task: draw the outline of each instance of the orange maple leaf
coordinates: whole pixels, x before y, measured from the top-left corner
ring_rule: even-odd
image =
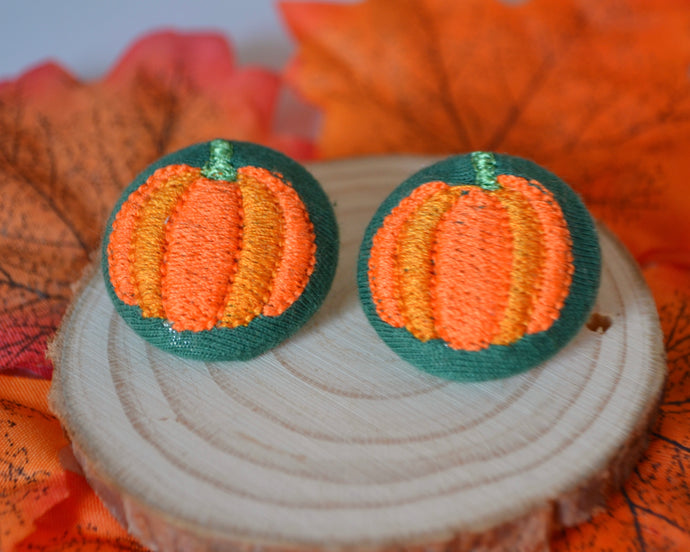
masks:
[[[609,502],[608,509],[590,522],[556,535],[553,548],[572,551],[643,550],[670,551],[690,549],[690,431],[690,197],[686,192],[690,161],[686,151],[690,138],[690,11],[685,0],[530,0],[518,3],[495,0],[367,0],[353,5],[283,3],[283,14],[298,43],[298,51],[287,76],[300,93],[323,110],[323,130],[317,144],[323,157],[389,152],[456,153],[474,150],[497,150],[530,158],[558,173],[583,195],[590,209],[620,236],[642,264],[658,303],[666,338],[670,375],[649,450],[628,482]]]
[[[163,32],[148,36],[134,44],[107,76],[93,83],[81,83],[56,64],[44,64],[13,81],[0,84],[0,369],[29,370],[48,377],[51,367],[44,357],[46,341],[55,330],[71,296],[70,288],[99,242],[104,222],[120,192],[140,170],[162,155],[195,142],[221,137],[247,140],[273,146],[301,159],[309,155],[308,143],[272,132],[272,116],[281,84],[279,77],[260,68],[236,68],[228,42],[219,35]]]
[[[367,0],[357,4],[285,3],[281,5],[285,20],[298,42],[298,52],[287,73],[290,81],[306,99],[323,110],[323,127],[317,145],[324,158],[387,152],[456,153],[474,150],[496,150],[530,158],[559,174],[583,195],[595,215],[607,222],[637,256],[672,251],[690,258],[687,236],[690,232],[690,200],[685,190],[690,158],[685,152],[690,135],[690,32],[690,11],[681,0],[533,0],[516,3],[493,0]]]
[[[644,272],[658,303],[668,357],[669,376],[660,406],[659,419],[651,435],[651,444],[620,492],[611,497],[606,511],[598,515],[590,522],[567,530],[556,536],[551,547],[557,552],[587,552],[612,550],[674,552],[690,549],[690,481],[687,476],[690,469],[690,342],[690,271],[683,267],[666,264],[648,267]]]
[[[134,552],[144,552],[144,548],[126,533],[100,502],[83,477],[69,470],[69,449],[58,420],[49,412],[46,397],[50,383],[45,380],[12,377],[0,375],[0,470],[0,550],[17,552],[32,550],[70,550],[91,551],[130,550]]]

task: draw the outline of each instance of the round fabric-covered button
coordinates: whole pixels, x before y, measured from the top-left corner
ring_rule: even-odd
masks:
[[[248,359],[270,349],[298,330],[321,305],[333,281],[338,253],[338,230],[332,206],[318,182],[299,164],[280,153],[255,144],[216,140],[182,149],[161,159],[144,170],[123,193],[107,223],[102,254],[102,267],[107,289],[119,315],[142,337],[157,347],[183,357],[208,361]]]
[[[358,284],[364,311],[381,338],[400,356],[416,366],[441,377],[462,381],[477,381],[510,376],[541,363],[567,344],[584,324],[597,296],[600,276],[600,248],[592,218],[576,194],[558,177],[526,159],[484,152],[450,158],[426,168],[407,179],[383,202],[367,228],[360,252]]]

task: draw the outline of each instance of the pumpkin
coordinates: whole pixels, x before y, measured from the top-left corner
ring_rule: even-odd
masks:
[[[451,158],[414,175],[386,200],[373,219],[363,242],[359,269],[360,294],[367,315],[386,342],[411,363],[453,379],[478,380],[515,374],[543,361],[565,344],[581,327],[595,299],[599,281],[600,263],[598,243],[592,220],[576,194],[556,177],[527,160],[477,151],[470,155]]]
[[[300,166],[277,152],[255,145],[217,140],[174,153],[145,171],[123,195],[110,219],[104,247],[104,272],[108,289],[119,312],[132,327],[152,343],[182,356],[212,360],[245,359],[264,351],[297,330],[321,303],[332,281],[337,253],[337,231],[331,206],[317,182]]]

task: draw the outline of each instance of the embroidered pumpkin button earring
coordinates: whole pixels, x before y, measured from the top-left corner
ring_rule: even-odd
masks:
[[[108,221],[103,245],[102,266],[106,287],[118,313],[144,339],[162,349],[184,357],[208,361],[248,359],[270,349],[298,330],[321,305],[332,283],[338,256],[338,231],[332,206],[321,186],[300,164],[273,150],[250,143],[218,140],[197,144],[160,159],[140,174],[122,195]]]
[[[576,194],[556,176],[526,159],[484,152],[448,158],[407,178],[381,205],[369,225],[361,247],[358,274],[359,293],[365,313],[382,339],[406,361],[436,375],[457,381],[476,381],[505,377],[527,370],[553,355],[571,340],[584,324],[596,299],[600,277],[600,247],[592,218]]]

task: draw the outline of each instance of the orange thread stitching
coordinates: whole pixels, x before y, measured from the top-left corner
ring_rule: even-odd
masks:
[[[431,288],[431,298],[436,328],[439,336],[452,348],[474,351],[488,347],[500,328],[500,321],[508,303],[511,287],[513,244],[509,217],[500,202],[494,195],[474,186],[462,186],[465,192],[443,216],[437,228],[433,253],[434,273]]]
[[[316,259],[316,245],[313,227],[306,209],[295,189],[282,180],[282,175],[276,175],[265,169],[254,167],[242,167],[238,172],[245,177],[254,179],[263,183],[273,194],[277,200],[283,216],[284,237],[281,249],[282,253],[273,280],[273,289],[262,313],[267,316],[279,316],[298,299],[304,290],[314,270]]]
[[[382,225],[373,238],[368,267],[368,275],[372,296],[378,315],[382,320],[395,327],[404,327],[404,322],[401,307],[401,301],[399,279],[397,265],[397,252],[399,238],[406,220],[423,205],[426,200],[434,194],[448,187],[444,182],[429,182],[418,187],[407,197],[402,200],[385,218]]]
[[[435,240],[436,229],[445,212],[449,210],[462,191],[460,187],[446,187],[433,195],[415,212],[406,221],[401,231],[398,250],[398,271],[402,304],[402,314],[406,329],[423,342],[438,337],[434,324],[430,290],[433,270],[432,259],[432,251]]]
[[[109,267],[110,280],[117,295],[124,303],[133,306],[137,304],[137,296],[136,285],[132,275],[132,240],[138,220],[142,206],[148,201],[152,193],[156,192],[170,177],[182,170],[187,170],[187,165],[172,165],[157,170],[138,188],[123,203],[113,222],[107,250]]]
[[[543,233],[540,228],[536,213],[528,201],[517,191],[507,188],[503,188],[492,193],[501,201],[509,216],[514,243],[510,298],[502,320],[500,332],[491,343],[501,345],[508,345],[520,339],[525,333],[533,310],[536,285],[544,264],[544,257],[542,249]]]
[[[370,254],[368,277],[374,303],[381,319],[396,327],[405,327],[422,342],[439,337],[455,349],[478,350],[493,344],[510,345],[526,334],[548,330],[558,317],[568,294],[574,270],[571,237],[561,209],[551,192],[537,182],[503,174],[496,178],[501,188],[489,191],[472,186],[449,187],[441,182],[428,183],[419,187],[390,212],[373,238]]]
[[[132,275],[136,285],[137,304],[141,307],[143,317],[164,317],[164,311],[161,299],[161,269],[165,248],[165,226],[180,197],[191,183],[200,177],[200,169],[180,165],[175,169],[165,171],[165,181],[149,198],[141,208],[138,223],[133,234],[132,245],[133,260],[132,265]]]
[[[199,177],[184,193],[170,217],[166,231],[166,249],[162,266],[161,295],[166,317],[177,331],[189,330],[194,331],[209,330],[217,323],[219,310],[223,307],[228,288],[235,272],[241,240],[241,194],[235,183]]]
[[[250,176],[239,173],[237,183],[242,193],[243,215],[243,241],[235,277],[224,302],[225,307],[219,325],[231,328],[248,324],[254,318],[259,315],[269,299],[274,275],[280,259],[284,232],[280,207],[270,190],[261,182]]]
[[[543,269],[538,275],[534,300],[534,309],[526,331],[530,334],[548,330],[559,317],[570,287],[574,270],[572,252],[572,244],[569,230],[561,209],[551,192],[535,181],[529,182],[525,179],[506,175],[498,178],[502,186],[518,191],[527,199],[536,214],[542,230],[542,239],[544,260]]]

